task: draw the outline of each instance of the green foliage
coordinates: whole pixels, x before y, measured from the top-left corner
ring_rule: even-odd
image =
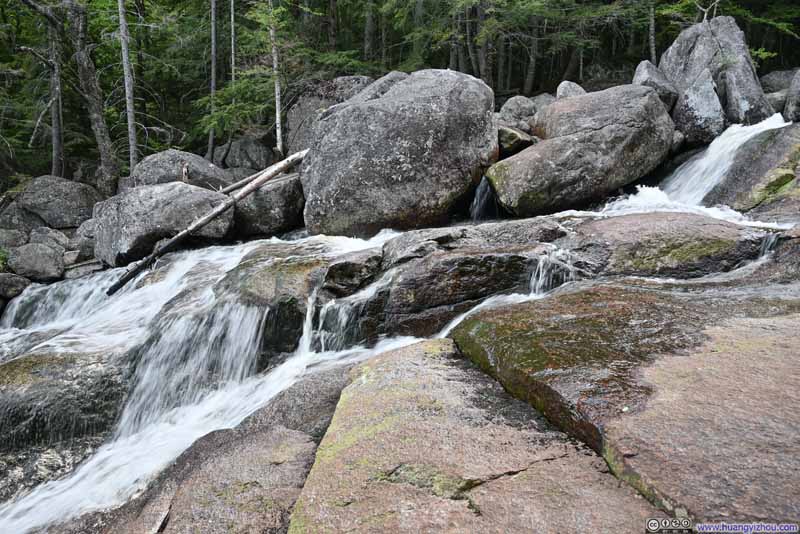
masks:
[[[170,0],[126,0],[134,66],[137,126],[142,155],[173,146],[202,153],[210,129],[222,140],[240,131],[270,129],[275,122],[274,85],[269,27],[276,29],[284,107],[291,104],[310,81],[342,75],[364,74],[377,77],[388,71],[456,67],[485,80],[501,95],[522,92],[533,54],[536,66],[530,91],[551,91],[565,75],[592,87],[594,72],[603,72],[609,83],[627,83],[637,62],[648,57],[650,0],[336,0],[273,0],[273,10],[268,0],[235,0],[236,80],[231,82],[229,2],[217,0],[218,88],[213,107],[209,95],[210,63],[210,18],[208,1]],[[50,142],[49,114],[42,113],[49,100],[49,69],[40,58],[47,55],[48,33],[44,20],[15,0],[0,0],[0,178],[0,188],[7,187],[8,177],[17,172],[33,175],[49,172]],[[734,16],[746,34],[754,60],[762,71],[800,66],[800,5],[796,1],[720,0],[716,14]],[[89,13],[89,39],[106,105],[105,116],[121,161],[127,150],[124,105],[116,0],[83,1]],[[62,52],[64,133],[68,172],[97,159],[95,141],[78,88],[73,49],[66,45]],[[657,50],[662,53],[680,31],[703,18],[694,0],[654,0]],[[373,34],[367,39],[368,13],[372,13]],[[36,0],[54,6],[58,0]]]
[[[1,247],[0,248],[0,272],[7,272],[8,253],[6,250]]]
[[[750,48],[750,54],[753,61],[757,68],[763,61],[764,61],[778,57],[778,53],[765,50],[762,46],[762,48],[756,49]]]

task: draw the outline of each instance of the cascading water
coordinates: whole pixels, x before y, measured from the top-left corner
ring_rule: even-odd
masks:
[[[679,167],[676,171],[660,185],[663,190],[672,201],[692,205],[697,205],[701,204],[706,195],[724,178],[732,164],[736,151],[749,140],[766,131],[784,127],[790,124],[784,120],[780,114],[776,114],[771,117],[755,125],[747,126],[736,124],[731,126],[712,142],[704,152],[692,158]]]
[[[577,279],[577,271],[572,264],[572,260],[569,251],[551,245],[551,249],[536,258],[536,266],[531,277],[528,293],[515,293],[490,297],[471,309],[453,319],[436,337],[441,338],[447,337],[453,329],[470,316],[481,310],[526,302],[543,298],[552,290],[566,283]]]
[[[724,206],[706,207],[701,204],[706,195],[723,179],[731,167],[736,151],[749,140],[766,131],[784,127],[790,124],[784,121],[779,113],[761,122],[752,126],[732,125],[703,151],[693,157],[675,170],[675,172],[663,181],[660,187],[639,186],[636,194],[610,201],[598,213],[605,216],[615,216],[638,213],[660,212],[682,212],[695,213],[744,225],[771,228],[782,228],[782,225],[753,221],[732,209]],[[598,212],[571,212],[575,214],[597,216]]]
[[[470,206],[470,216],[473,221],[482,221],[499,217],[499,207],[493,190],[486,177],[483,176],[477,188],[472,202]]]
[[[370,349],[356,346],[344,350],[315,352],[312,348],[315,292],[309,305],[301,341],[295,354],[267,374],[254,374],[267,312],[215,293],[214,285],[260,243],[256,242],[234,247],[216,247],[175,255],[168,264],[136,280],[112,298],[100,296],[120,272],[101,273],[83,280],[30,289],[15,301],[5,318],[0,338],[30,337],[34,330],[47,338],[36,348],[46,345],[60,351],[83,351],[91,348],[132,348],[139,355],[130,393],[112,438],[66,478],[45,483],[17,500],[0,506],[0,531],[21,533],[84,513],[123,504],[145,486],[148,481],[200,437],[214,430],[233,427],[293,383],[308,370],[358,360],[379,352],[413,343],[415,338],[386,339]],[[369,241],[344,238],[313,237],[302,240],[312,252],[335,255],[380,245],[396,234],[384,232]],[[56,302],[72,303],[69,313],[59,308]],[[10,358],[33,347],[27,346],[6,357]]]

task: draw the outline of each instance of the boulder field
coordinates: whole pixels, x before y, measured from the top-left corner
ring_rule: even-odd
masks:
[[[800,74],[792,70],[758,78],[740,31],[728,16],[686,27],[657,65],[642,61],[631,83],[593,92],[564,80],[553,95],[513,96],[497,110],[493,91],[478,78],[450,70],[392,72],[377,80],[355,75],[308,85],[288,112],[288,145],[292,151],[309,148],[301,165],[271,181],[198,232],[183,250],[165,255],[122,293],[153,306],[119,333],[96,308],[115,318],[131,313],[103,294],[122,269],[87,275],[87,271],[128,266],[228,198],[221,190],[274,161],[266,135],[250,133],[217,148],[213,160],[172,149],[146,157],[121,181],[118,193],[105,199],[90,185],[50,176],[36,178],[0,202],[0,503],[9,502],[50,481],[68,477],[124,424],[146,424],[150,416],[195,402],[213,388],[226,392],[249,379],[271,379],[248,392],[243,416],[186,444],[161,471],[139,479],[129,500],[45,527],[43,532],[66,534],[220,532],[642,532],[648,518],[697,521],[796,521],[800,516],[797,359],[800,340],[800,166],[800,125],[789,124],[756,134],[737,149],[716,185],[698,206],[585,211],[690,159],[686,149],[708,144],[733,123],[753,124],[779,110],[790,120],[800,106]],[[464,220],[479,183],[500,207],[499,221]],[[144,411],[131,423],[125,413],[135,399]],[[237,408],[226,398],[213,412]]]

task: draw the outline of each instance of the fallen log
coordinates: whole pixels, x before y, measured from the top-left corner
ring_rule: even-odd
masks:
[[[160,256],[175,249],[178,245],[194,233],[205,226],[217,217],[231,208],[239,201],[243,199],[258,189],[268,181],[280,174],[302,160],[308,151],[307,149],[296,153],[260,172],[240,182],[240,189],[205,215],[197,219],[185,229],[170,239],[161,246],[156,248],[152,253],[126,272],[123,276],[108,289],[106,293],[110,296],[117,292],[140,273],[149,267]]]

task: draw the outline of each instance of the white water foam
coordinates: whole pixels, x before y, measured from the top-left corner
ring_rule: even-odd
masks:
[[[727,129],[702,152],[696,155],[679,167],[658,187],[638,186],[635,194],[609,201],[599,212],[571,211],[561,213],[568,216],[615,216],[656,212],[670,212],[693,213],[748,226],[775,229],[786,229],[789,225],[755,221],[726,206],[705,207],[701,204],[706,195],[720,183],[730,169],[733,162],[736,151],[749,140],[766,131],[785,127],[791,123],[785,122],[779,113],[757,124],[749,126],[733,125]]]
[[[147,482],[202,436],[214,430],[234,427],[307,372],[358,360],[419,341],[408,336],[383,341],[371,348],[357,346],[338,351],[312,351],[314,295],[309,304],[302,337],[296,353],[266,375],[253,375],[266,313],[214,294],[213,285],[260,243],[255,242],[235,247],[216,247],[175,255],[163,274],[150,284],[137,287],[138,278],[112,298],[95,298],[86,306],[75,305],[68,314],[47,303],[63,298],[79,300],[93,286],[107,287],[120,272],[95,275],[78,284],[55,284],[46,288],[33,288],[19,301],[45,313],[20,320],[25,329],[9,328],[21,316],[22,308],[8,316],[0,337],[51,331],[56,324],[61,332],[42,342],[61,351],[82,351],[90,347],[133,347],[145,341],[127,402],[112,439],[67,477],[40,485],[15,501],[0,505],[0,532],[22,533],[83,514],[123,504],[146,486]],[[381,245],[398,233],[384,232],[370,240],[317,236],[289,243],[274,239],[269,242],[299,246],[313,254],[338,255]],[[152,338],[146,339],[155,319],[159,329]],[[55,298],[47,291],[65,294]]]

